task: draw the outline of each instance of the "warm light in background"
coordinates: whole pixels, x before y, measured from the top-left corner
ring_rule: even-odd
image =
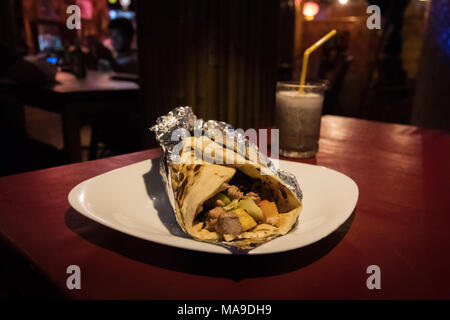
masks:
[[[314,17],[320,10],[320,8],[318,4],[314,2],[305,2],[304,5],[303,9],[303,13],[305,17],[306,20],[310,20],[314,19]]]
[[[344,5],[345,4],[349,3],[348,2],[348,0],[339,0],[339,3]]]
[[[132,0],[119,0],[120,3],[123,9],[124,10],[128,10],[129,5],[130,7],[131,1]]]

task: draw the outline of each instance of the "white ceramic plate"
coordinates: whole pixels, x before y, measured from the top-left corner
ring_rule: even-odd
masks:
[[[83,215],[102,224],[130,235],[162,244],[182,248],[206,252],[225,254],[231,254],[230,250],[217,245],[193,240],[182,231],[176,221],[175,216],[165,193],[159,173],[159,158],[140,162],[114,170],[87,180],[81,183],[71,190],[68,197],[71,206]],[[355,208],[358,197],[358,187],[352,179],[341,173],[324,167],[279,160],[279,167],[296,175],[303,192],[303,206],[296,229],[284,236],[279,237],[260,246],[250,251],[249,254],[268,254],[290,250],[302,247],[322,239],[334,231],[349,218]]]

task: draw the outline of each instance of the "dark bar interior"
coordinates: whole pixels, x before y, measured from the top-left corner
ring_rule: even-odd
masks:
[[[240,299],[251,293],[255,299],[372,299],[366,288],[358,288],[349,272],[342,271],[350,289],[345,294],[331,284],[321,292],[309,278],[320,279],[319,273],[328,265],[350,260],[351,270],[364,269],[370,264],[358,248],[353,261],[349,249],[364,245],[389,275],[381,299],[450,299],[448,271],[441,282],[433,281],[443,266],[450,267],[449,258],[439,256],[440,262],[429,266],[425,250],[448,252],[450,240],[444,225],[449,222],[450,206],[443,202],[450,189],[450,2],[446,0],[189,0],[154,1],[134,0],[4,0],[0,1],[0,149],[2,154],[0,168],[0,298],[10,298],[129,299],[186,299],[190,295],[184,288],[209,277],[221,292],[200,285],[192,295],[194,299]],[[335,169],[356,180],[356,189],[353,207],[338,225],[304,245],[287,243],[286,248],[272,251],[269,243],[255,249],[248,257],[220,255],[182,244],[164,243],[141,235],[124,216],[117,225],[103,217],[92,220],[67,197],[77,184],[106,172],[149,159],[152,164],[167,150],[153,125],[178,106],[189,106],[198,119],[223,121],[234,128],[264,130],[269,134],[269,148],[257,143],[262,153],[279,157],[287,168],[305,163]],[[80,252],[109,259],[132,274],[129,282],[135,286],[143,281],[143,276],[179,280],[172,293],[161,282],[142,288],[118,290],[127,284],[124,277],[109,292],[94,275],[100,262]],[[67,290],[65,269],[57,279],[55,268],[73,263],[82,265],[88,277],[86,291]],[[254,276],[249,268],[224,270],[222,266],[247,259],[255,263],[266,263],[271,252],[282,261],[272,269],[262,268]],[[313,186],[307,183],[307,167],[292,167],[302,188],[302,174],[306,175],[303,210],[306,220],[299,219],[299,231],[308,222]],[[32,244],[41,236],[20,219],[29,219],[30,224],[49,218],[49,225],[41,227],[62,244],[55,246],[43,240],[41,248]],[[406,292],[400,285],[398,264],[411,267],[407,274],[421,284]],[[273,295],[265,294],[257,279],[284,283],[286,289],[277,288]],[[150,185],[156,182],[152,169],[144,178],[152,208],[162,196],[152,197]],[[68,249],[76,253],[53,260],[44,252]],[[117,177],[116,184],[124,183],[122,192],[138,203],[124,177]],[[289,278],[306,282],[304,291],[289,286]],[[189,227],[180,222],[181,213],[173,223],[198,240]],[[416,252],[409,248],[414,236],[425,239]],[[401,253],[389,252],[389,243],[374,244],[386,237]],[[222,189],[221,200],[224,208],[233,198]],[[215,226],[214,231],[228,243],[229,234]],[[273,212],[257,203],[266,221]],[[28,284],[9,279],[11,274],[29,279]],[[270,133],[279,131],[279,153],[272,149],[278,142]],[[199,266],[208,262],[219,271],[215,273]],[[201,262],[183,264],[191,256]],[[114,271],[104,273],[105,279],[113,279]],[[146,257],[142,251],[156,255],[157,259]],[[28,270],[26,264],[35,265],[36,272]],[[201,216],[207,201],[195,214]],[[262,223],[245,209],[258,225]],[[110,190],[106,198],[116,198]],[[433,230],[442,232],[441,240]]]

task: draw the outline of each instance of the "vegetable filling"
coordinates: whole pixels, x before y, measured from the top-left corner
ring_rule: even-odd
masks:
[[[196,217],[197,222],[203,222],[202,228],[212,232],[217,232],[221,238],[227,241],[231,241],[235,239],[243,232],[250,231],[260,224],[264,223],[279,227],[279,212],[276,204],[273,200],[273,193],[260,180],[250,178],[239,171],[238,170],[231,180],[223,185],[220,192],[217,193],[203,204],[203,209]]]

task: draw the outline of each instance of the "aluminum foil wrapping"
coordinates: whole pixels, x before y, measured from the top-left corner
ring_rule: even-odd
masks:
[[[162,176],[169,199],[174,210],[175,210],[175,203],[169,168],[169,162],[177,159],[180,148],[176,148],[184,136],[177,134],[185,130],[192,134],[196,130],[207,136],[211,132],[219,130],[224,137],[229,137],[238,144],[245,145],[246,152],[250,151],[258,157],[260,163],[264,165],[270,172],[278,176],[285,184],[297,197],[297,198],[302,201],[303,195],[297,180],[293,174],[277,168],[271,160],[258,149],[257,145],[247,139],[241,130],[234,130],[232,126],[224,122],[213,120],[205,121],[197,118],[189,106],[175,108],[166,115],[161,116],[157,119],[156,124],[149,129],[155,132],[156,138],[163,150],[163,154],[160,165],[160,172]],[[174,136],[179,138],[173,140]]]

